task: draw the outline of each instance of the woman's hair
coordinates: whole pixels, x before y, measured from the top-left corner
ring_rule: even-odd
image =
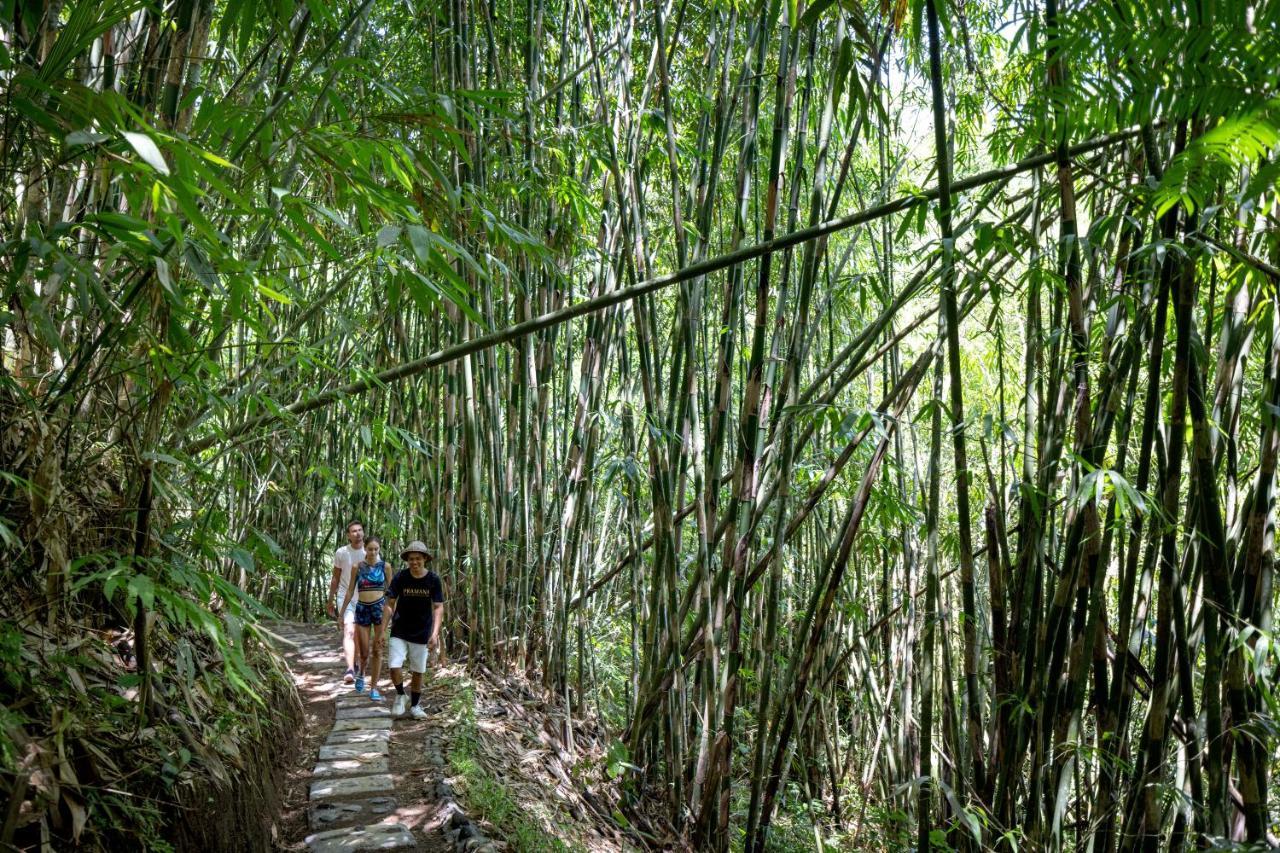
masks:
[[[375,536],[367,536],[364,540],[366,550],[370,544],[376,544],[381,545],[380,539]]]

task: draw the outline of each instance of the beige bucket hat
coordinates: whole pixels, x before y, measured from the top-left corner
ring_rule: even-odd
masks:
[[[407,556],[411,553],[420,553],[429,561],[434,559],[423,542],[419,540],[413,540],[400,554],[402,560],[407,560]]]

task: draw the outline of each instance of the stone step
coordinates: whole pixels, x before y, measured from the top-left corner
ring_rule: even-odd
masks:
[[[333,728],[334,732],[361,730],[385,730],[389,728],[391,720],[389,714],[381,716],[349,718],[350,719],[336,719]]]
[[[369,759],[385,755],[389,752],[389,740],[375,740],[364,743],[336,744],[324,744],[319,749],[318,758],[323,761],[328,761],[342,759]]]
[[[373,823],[383,819],[398,807],[394,797],[382,795],[368,798],[341,802],[324,802],[312,804],[308,810],[309,824],[312,830],[333,829],[344,826],[353,826]]]
[[[326,741],[326,745],[345,744],[366,744],[380,741],[385,742],[389,741],[390,735],[390,729],[385,728],[381,729],[366,729],[333,731]]]
[[[325,777],[344,776],[362,774],[377,774],[390,772],[389,759],[385,756],[380,755],[367,758],[354,758],[350,757],[319,761],[314,768],[312,773],[313,777]]]
[[[307,848],[315,853],[339,853],[343,851],[381,850],[403,849],[416,847],[416,842],[410,830],[401,823],[358,826],[317,833],[306,838]]]
[[[374,775],[339,777],[313,781],[310,790],[309,799],[313,801],[319,800],[350,797],[394,791],[394,781],[388,772]]]
[[[323,682],[325,687],[338,690],[341,685],[341,675],[340,662],[336,660],[330,661],[323,660],[318,662],[302,660],[292,656],[287,659],[290,667],[310,680]],[[351,685],[345,685],[345,689],[349,690]]]
[[[310,692],[320,694],[327,694],[332,698],[337,698],[345,695],[351,690],[350,686],[339,684],[336,675],[331,683],[324,683],[323,679],[320,673],[316,673],[316,679],[321,681],[322,683],[307,686]]]
[[[298,660],[309,666],[328,666],[333,665],[335,669],[341,665],[343,660],[340,654],[329,652],[321,652],[312,651],[300,653],[294,656]],[[336,675],[342,675],[339,671]]]
[[[386,705],[373,702],[366,698],[364,704],[346,707],[338,706],[335,712],[335,717],[339,720],[382,717],[390,717],[390,709]]]

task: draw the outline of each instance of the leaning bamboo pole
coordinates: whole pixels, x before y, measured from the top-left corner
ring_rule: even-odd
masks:
[[[365,378],[298,400],[274,412],[243,420],[182,446],[183,452],[194,455],[215,448],[225,449],[233,445],[234,440],[290,416],[297,416],[328,406],[341,399],[419,375],[428,370],[451,363],[479,351],[493,348],[660,290],[770,254],[919,207],[937,199],[936,188],[913,195],[901,197],[843,217],[800,229],[776,238],[698,262],[680,270],[639,282],[447,347],[426,356],[394,366]],[[989,170],[952,183],[952,192],[963,192],[1030,171],[1055,161],[1056,153],[1036,155],[1012,165]],[[1071,158],[1129,140],[1141,133],[1140,127],[1111,133],[1069,147],[1067,153]]]

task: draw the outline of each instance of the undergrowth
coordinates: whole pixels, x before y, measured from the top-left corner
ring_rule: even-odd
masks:
[[[493,828],[496,835],[517,853],[541,853],[545,851],[564,853],[580,848],[572,847],[545,829],[516,798],[503,780],[486,767],[480,759],[479,732],[476,722],[474,688],[460,679],[451,686],[450,717],[454,720],[448,752],[449,765],[473,819],[482,820]]]
[[[10,805],[0,831],[0,847],[170,850],[205,841],[223,805],[238,792],[271,783],[257,778],[271,769],[259,747],[279,741],[283,708],[267,714],[270,702],[289,696],[289,683],[272,656],[245,635],[254,633],[249,626],[199,633],[158,618],[151,620],[151,675],[147,708],[139,699],[145,692],[130,638],[69,615],[53,629],[27,612],[0,625],[0,781]],[[244,815],[236,832],[271,818],[265,814]],[[229,850],[249,837],[229,838]]]

